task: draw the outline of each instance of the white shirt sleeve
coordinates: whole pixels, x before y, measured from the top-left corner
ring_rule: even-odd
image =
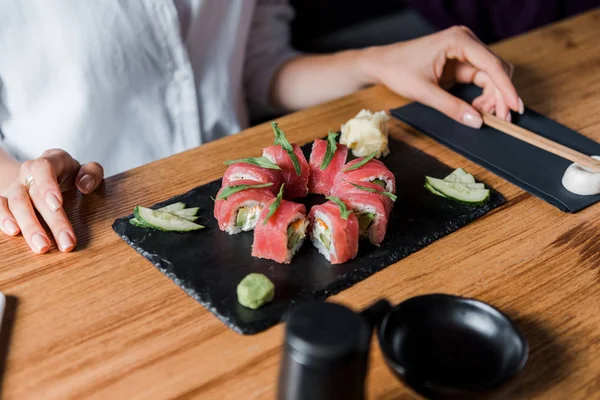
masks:
[[[273,76],[283,63],[300,54],[290,46],[290,24],[294,15],[293,10],[286,0],[257,0],[247,44],[244,72],[244,81],[248,106],[252,117],[261,117],[268,116],[284,110],[279,110],[272,105],[270,99],[270,87]]]

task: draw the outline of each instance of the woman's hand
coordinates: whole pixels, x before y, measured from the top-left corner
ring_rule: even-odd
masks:
[[[346,95],[374,83],[381,83],[403,96],[424,103],[469,126],[479,128],[483,122],[478,110],[494,113],[501,118],[510,120],[509,108],[522,114],[524,107],[511,81],[513,67],[501,59],[475,37],[469,29],[464,27],[454,27],[443,31],[417,39],[390,45],[345,51],[326,55],[303,55],[290,60],[280,67],[274,77],[271,87],[271,98],[273,105],[283,109],[294,110],[312,106]],[[483,88],[483,94],[470,105],[444,91],[454,83],[473,83]]]
[[[364,50],[361,67],[365,74],[370,74],[370,81],[384,84],[399,94],[433,107],[459,122],[475,128],[481,127],[483,122],[480,114],[476,110],[494,113],[499,117],[511,121],[509,108],[522,114],[524,107],[511,81],[513,67],[493,53],[467,28],[458,26],[411,41],[380,47],[375,47]],[[473,83],[483,88],[483,94],[473,101],[472,106],[443,90],[455,83]]]
[[[89,163],[82,166],[66,152],[62,150],[48,150],[37,159],[25,162],[21,165],[19,177],[8,186],[0,197],[0,229],[7,235],[16,236],[20,231],[33,252],[39,254],[47,252],[50,247],[50,241],[37,216],[35,210],[39,213],[50,229],[60,250],[64,252],[69,252],[75,247],[76,241],[73,229],[62,206],[63,202],[62,192],[76,187],[84,194],[88,194],[97,188],[103,179],[103,169],[98,163]]]

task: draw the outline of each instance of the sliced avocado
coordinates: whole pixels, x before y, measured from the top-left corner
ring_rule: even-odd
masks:
[[[325,233],[321,233],[319,236],[320,241],[321,241],[327,250],[330,250],[331,243],[330,239]]]
[[[366,212],[368,213],[366,213],[358,214],[359,230],[361,235],[366,235],[369,228],[375,217],[375,214]]]
[[[380,186],[384,189],[386,189],[387,185],[386,182],[380,179],[375,179],[371,182],[373,183]]]
[[[245,224],[248,218],[248,207],[242,207],[238,209],[238,213],[236,219],[236,227],[243,227]]]

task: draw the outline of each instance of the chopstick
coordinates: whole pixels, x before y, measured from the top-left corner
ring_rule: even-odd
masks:
[[[488,113],[483,113],[483,120],[485,124],[518,139],[544,150],[597,172],[600,172],[600,161],[570,148],[555,142],[530,131],[508,122]]]

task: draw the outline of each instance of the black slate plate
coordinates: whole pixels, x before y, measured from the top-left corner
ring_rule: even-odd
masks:
[[[423,132],[439,142],[534,195],[542,199],[563,211],[574,213],[600,201],[600,195],[590,196],[580,196],[569,192],[562,185],[563,174],[571,162],[487,126],[479,130],[467,127],[454,121],[438,111],[419,103],[412,103],[390,111],[392,115],[418,130]],[[580,152],[590,155],[600,155],[600,144],[526,107],[524,115],[513,114],[513,123]],[[469,102],[481,93],[481,89],[471,85],[460,85],[453,88],[452,93]]]
[[[404,143],[390,139],[391,155],[383,161],[397,177],[398,198],[391,216],[386,238],[379,249],[362,240],[357,258],[345,264],[332,266],[307,241],[289,266],[251,257],[252,232],[231,236],[219,230],[212,214],[213,199],[221,184],[220,179],[156,205],[156,207],[179,201],[201,208],[199,222],[207,227],[204,231],[183,234],[146,230],[132,226],[128,222],[132,215],[116,220],[112,227],[118,235],[184,290],[235,331],[244,334],[256,334],[280,322],[287,309],[297,303],[308,300],[322,300],[345,289],[476,219],[504,202],[503,196],[493,191],[490,202],[485,206],[473,208],[432,195],[423,188],[425,175],[444,177],[453,170],[434,158]],[[246,309],[237,303],[236,286],[250,271],[266,274],[276,285],[275,301],[257,310]],[[321,196],[310,196],[304,201],[308,204],[322,202]],[[309,153],[311,143],[302,148]]]

